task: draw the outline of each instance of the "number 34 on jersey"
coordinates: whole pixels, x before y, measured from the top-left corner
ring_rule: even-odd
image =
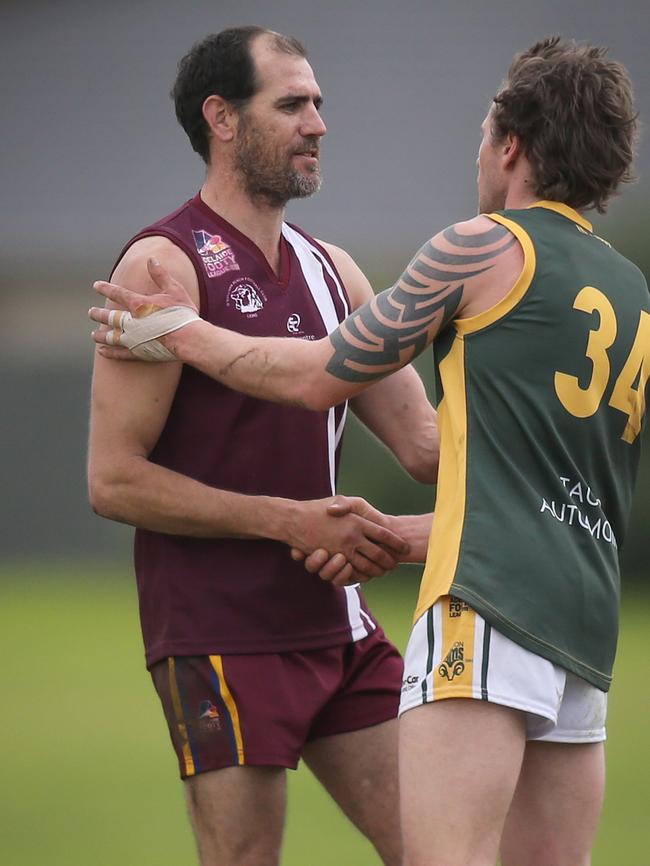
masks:
[[[564,408],[575,417],[588,418],[596,413],[608,388],[611,376],[611,365],[608,351],[616,339],[618,326],[615,310],[607,297],[597,288],[588,285],[580,290],[574,301],[573,308],[586,313],[598,312],[599,324],[597,328],[590,330],[585,353],[592,364],[591,377],[585,388],[577,377],[565,372],[556,372],[554,378],[555,391]],[[650,371],[650,313],[641,311],[635,338],[623,367],[615,382],[608,405],[627,415],[628,421],[621,437],[625,442],[633,443],[639,434],[645,410],[645,390]]]

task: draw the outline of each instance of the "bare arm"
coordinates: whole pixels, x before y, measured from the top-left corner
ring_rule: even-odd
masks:
[[[309,552],[321,545],[332,551],[347,550],[356,567],[372,575],[394,566],[394,557],[378,545],[385,544],[395,553],[404,547],[400,539],[386,529],[355,514],[347,526],[337,526],[337,519],[326,514],[326,506],[332,499],[298,502],[277,497],[250,496],[216,489],[151,462],[149,456],[165,425],[180,376],[181,364],[118,363],[97,354],[93,379],[88,477],[91,504],[97,512],[111,519],[160,532],[200,537],[220,536],[276,539]],[[198,306],[198,287],[193,267],[183,252],[162,237],[139,241],[128,251],[115,273],[115,277],[147,300],[157,288],[149,276],[146,265],[147,256],[155,255],[164,264],[174,278],[190,289],[189,301]]]
[[[389,448],[406,471],[422,483],[434,484],[437,476],[439,449],[439,439],[437,425],[437,413],[429,401],[423,384],[415,368],[409,365],[376,383],[352,399],[351,408],[363,424],[383,443]],[[329,244],[323,244],[330,254],[346,287],[354,311],[373,299],[374,293],[368,280],[350,256],[342,250]]]
[[[508,230],[481,216],[442,231],[421,248],[395,285],[357,309],[328,337],[314,342],[276,338],[251,338],[215,327],[203,321],[195,321],[160,339],[178,358],[235,389],[259,397],[320,410],[353,397],[378,380],[404,367],[434,339],[436,335],[451,319],[470,316],[492,306],[511,289],[524,263],[521,248]],[[184,289],[153,262],[150,270],[162,292],[154,296],[160,307],[184,303]],[[140,303],[139,298],[113,284],[95,284],[101,293],[131,309]],[[106,346],[101,350],[109,357],[125,357],[124,349]],[[93,309],[90,317],[103,322],[102,311]],[[97,342],[106,342],[100,333]]]

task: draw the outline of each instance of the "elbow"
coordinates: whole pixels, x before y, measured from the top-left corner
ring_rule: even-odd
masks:
[[[313,411],[327,411],[338,403],[344,401],[335,398],[331,395],[324,393],[319,393],[312,390],[303,395],[301,403],[304,407]]]
[[[349,388],[345,382],[337,380],[318,367],[310,374],[298,377],[294,385],[297,395],[296,402],[305,408],[315,411],[325,411],[344,402],[352,396]]]
[[[99,516],[108,519],[122,522],[123,518],[119,506],[120,497],[117,494],[117,486],[109,480],[96,473],[89,473],[88,484],[88,493],[89,503],[93,512]]]
[[[437,483],[438,469],[438,460],[428,464],[419,463],[411,466],[407,465],[405,468],[409,475],[416,481],[422,484],[433,485]]]
[[[439,451],[436,444],[436,448],[422,448],[412,450],[405,454],[399,455],[398,458],[405,471],[417,482],[428,485],[433,485],[437,483],[439,463]]]

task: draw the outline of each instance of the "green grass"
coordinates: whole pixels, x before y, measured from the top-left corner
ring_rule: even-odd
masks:
[[[185,818],[181,786],[158,701],[144,669],[135,591],[128,568],[100,570],[98,566],[0,569],[0,639],[3,663],[0,862],[5,866],[88,866],[177,866],[195,863],[192,838]],[[650,832],[645,813],[650,797],[650,746],[647,736],[647,625],[650,613],[650,597],[639,595],[624,604],[620,652],[610,704],[608,756],[608,795],[593,866],[643,866],[649,862]],[[304,768],[290,775],[290,801],[283,866],[376,866],[379,862],[369,845],[354,832]],[[414,579],[398,574],[368,587],[373,607],[391,637],[403,649],[406,640],[415,591]]]

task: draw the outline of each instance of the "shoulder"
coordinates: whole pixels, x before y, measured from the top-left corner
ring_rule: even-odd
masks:
[[[446,246],[455,246],[463,250],[481,247],[489,247],[500,244],[512,238],[512,234],[508,228],[485,214],[480,214],[470,219],[452,224],[433,237],[431,242],[441,242]]]
[[[198,278],[193,264],[188,255],[171,240],[163,236],[147,236],[136,241],[128,248],[118,263],[112,276],[112,281],[135,291],[146,293],[154,293],[160,291],[148,274],[147,263],[149,258],[156,258],[170,273],[173,277],[183,284],[198,305],[199,299]]]
[[[317,239],[318,242],[328,254],[332,260],[340,276],[347,291],[353,309],[357,308],[374,296],[373,290],[367,278],[351,256],[343,249],[330,243]]]

